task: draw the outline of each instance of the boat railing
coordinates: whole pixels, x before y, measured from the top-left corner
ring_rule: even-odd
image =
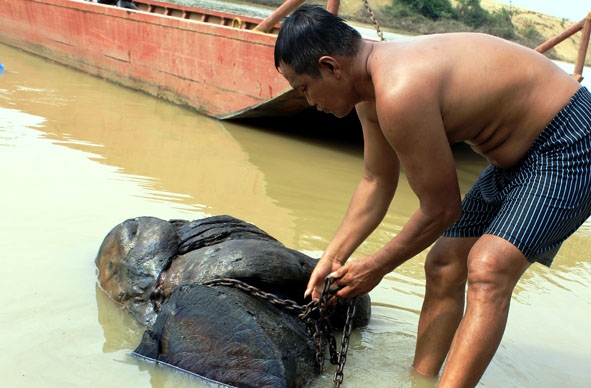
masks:
[[[195,21],[212,24],[216,24],[238,29],[253,30],[262,20],[245,16],[239,16],[229,13],[219,11],[202,9],[197,7],[180,5],[171,3],[150,1],[134,0],[133,4],[137,6],[140,11]],[[269,32],[276,32],[280,26],[276,26],[274,30]]]
[[[575,67],[572,76],[580,82],[584,79],[582,75],[585,63],[586,54],[588,50],[591,31],[591,11],[584,20],[583,19],[565,30],[561,33],[551,38],[534,49],[540,53],[544,53],[575,34],[580,31],[582,31],[582,37],[579,46],[577,58],[575,63]]]

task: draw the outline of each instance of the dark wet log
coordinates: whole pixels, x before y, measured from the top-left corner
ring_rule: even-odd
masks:
[[[262,388],[303,387],[314,374],[314,349],[310,338],[296,318],[264,302],[233,288],[191,285],[177,288],[163,306],[152,330],[146,331],[136,353],[151,359],[168,363],[210,379],[237,387]]]
[[[175,227],[169,222],[153,217],[140,217],[127,220],[113,228],[105,238],[100,248],[95,262],[98,269],[98,281],[103,290],[115,301],[123,305],[137,320],[146,325],[151,325],[156,317],[155,306],[153,302],[154,296],[159,294],[158,281],[162,272],[169,267],[174,257],[178,254],[179,240]]]
[[[317,260],[288,248],[256,226],[229,216],[217,216],[194,221],[178,220],[166,221],[151,217],[138,217],[119,224],[106,236],[96,259],[100,286],[110,298],[119,303],[148,328],[135,354],[155,361],[165,363],[219,382],[240,387],[304,387],[314,375],[315,353],[310,337],[305,331],[305,324],[294,313],[275,306],[265,299],[236,288],[206,286],[201,283],[218,278],[231,278],[304,306],[303,293]],[[366,326],[370,316],[370,297],[357,298],[353,327]],[[330,321],[337,330],[343,327],[347,307],[345,302],[340,302]]]
[[[177,257],[171,264],[170,268],[163,275],[161,281],[164,295],[168,296],[173,288],[179,285],[198,283],[217,278],[225,277],[244,281],[265,291],[273,293],[280,297],[294,300],[303,303],[303,286],[307,283],[311,272],[314,267],[315,260],[299,252],[289,249],[278,243],[255,239],[247,240],[228,240],[217,244],[213,247],[209,246],[198,249]]]
[[[274,238],[254,225],[227,215],[221,215],[193,221],[177,220],[172,220],[171,223],[177,228],[180,242],[178,253],[183,254],[205,247],[218,244],[230,240],[259,240],[274,243],[278,246],[284,246]]]

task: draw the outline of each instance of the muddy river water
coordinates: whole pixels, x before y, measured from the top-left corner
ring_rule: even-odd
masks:
[[[94,259],[101,241],[112,227],[128,218],[145,215],[163,218],[195,219],[226,213],[259,226],[288,246],[318,258],[341,219],[362,169],[361,144],[288,133],[279,128],[262,128],[213,120],[190,111],[0,45],[0,61],[6,68],[0,79],[0,205],[1,289],[5,299],[0,310],[0,387],[209,387],[213,385],[181,372],[135,359],[130,354],[139,341],[142,329],[97,289]],[[591,222],[587,222],[563,247],[551,269],[536,265],[527,272],[515,290],[506,334],[479,387],[588,387],[591,382]],[[434,387],[436,382],[415,378],[410,372],[424,283],[424,252],[387,276],[371,294],[373,313],[369,327],[353,332],[345,372],[345,387]],[[380,228],[358,249],[354,257],[373,252],[399,231],[418,203],[403,177],[392,207]],[[485,164],[482,159],[459,148],[456,153],[461,188],[465,192]],[[327,372],[312,383],[313,388],[330,387],[333,370],[329,364]]]

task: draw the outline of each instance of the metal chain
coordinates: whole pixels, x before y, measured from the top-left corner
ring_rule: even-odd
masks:
[[[346,356],[348,349],[350,336],[351,334],[353,322],[353,318],[355,314],[355,301],[356,297],[349,300],[349,305],[347,310],[346,321],[343,329],[340,352],[338,354],[337,369],[334,376],[333,380],[336,388],[339,388],[340,384],[343,382],[344,378],[343,372],[346,361]]]
[[[378,21],[377,20],[371,7],[369,4],[368,0],[363,0],[363,3],[370,16],[371,19],[376,28],[377,35],[379,36],[381,41],[385,41],[385,39],[382,32]]]
[[[339,288],[330,288],[335,279],[326,277],[319,301],[312,301],[305,305],[298,305],[295,301],[287,299],[281,299],[272,293],[268,293],[239,280],[228,278],[216,278],[200,284],[208,286],[222,286],[233,287],[265,300],[272,304],[283,308],[288,311],[296,314],[305,323],[307,333],[312,336],[315,349],[315,359],[317,370],[321,373],[324,368],[324,354],[326,345],[328,344],[331,364],[338,365],[333,379],[335,388],[339,388],[344,378],[343,373],[355,311],[355,298],[350,299],[342,335],[340,351],[337,352],[335,338],[332,334],[333,329],[329,319],[334,309],[328,304]]]
[[[283,308],[298,315],[306,311],[306,306],[298,305],[295,301],[287,299],[281,299],[274,294],[265,292],[244,282],[235,279],[227,278],[217,278],[202,283],[202,285],[211,286],[225,286],[237,288],[259,298],[266,300],[272,304]]]

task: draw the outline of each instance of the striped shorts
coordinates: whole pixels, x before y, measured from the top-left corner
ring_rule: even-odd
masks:
[[[538,137],[520,164],[509,169],[502,169],[491,165],[484,170],[462,201],[463,215],[443,235],[449,237],[478,237],[484,234],[491,234],[507,240],[520,249],[528,260],[550,266],[563,241],[576,231],[591,216],[591,94],[584,86],[574,94],[567,106],[562,109]]]

